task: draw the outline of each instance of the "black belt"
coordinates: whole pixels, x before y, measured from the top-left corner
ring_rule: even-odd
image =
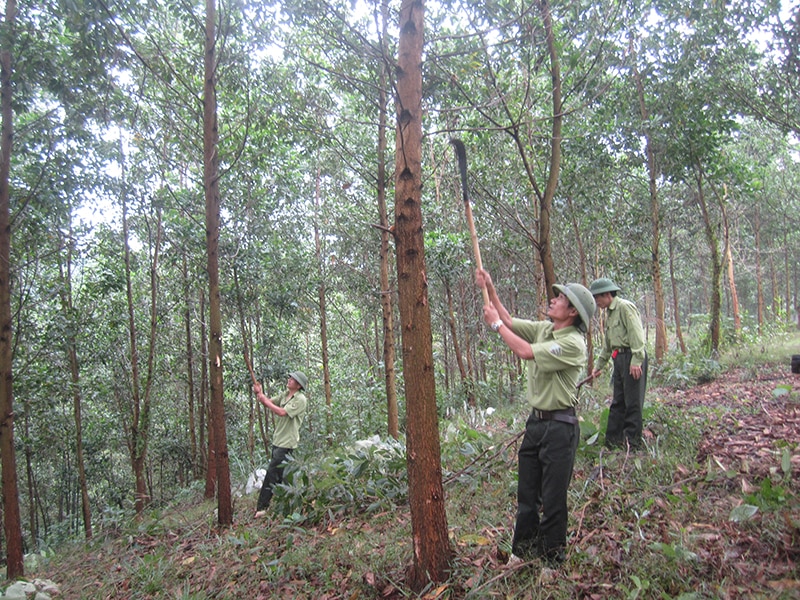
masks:
[[[621,348],[617,348],[613,350],[618,354],[630,354],[631,352],[631,348],[629,347],[625,347]]]
[[[575,425],[578,424],[578,420],[576,416],[575,408],[569,408],[565,409],[550,411],[544,411],[536,409],[531,410],[533,415],[540,420],[555,420]]]

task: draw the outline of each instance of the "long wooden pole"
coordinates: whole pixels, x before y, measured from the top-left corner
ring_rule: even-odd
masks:
[[[460,173],[462,192],[465,209],[466,217],[469,229],[477,268],[481,270],[483,269],[478,237],[475,228],[468,190],[467,179],[467,171],[466,152],[465,147],[462,141],[458,139],[450,139],[451,143],[455,148]],[[487,288],[483,286],[482,291],[484,305],[487,306],[490,304]]]

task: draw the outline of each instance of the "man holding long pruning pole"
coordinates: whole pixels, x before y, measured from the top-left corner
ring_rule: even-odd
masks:
[[[299,433],[307,407],[307,399],[303,391],[307,388],[308,380],[303,371],[294,371],[289,374],[286,391],[275,399],[268,398],[263,392],[261,384],[254,379],[253,389],[259,402],[275,414],[271,459],[259,495],[255,517],[259,518],[266,515],[266,511],[271,501],[274,486],[283,481],[283,473],[286,459],[299,444]]]
[[[476,284],[488,293],[490,303],[483,307],[484,320],[502,339],[512,352],[527,364],[527,399],[532,409],[526,423],[525,433],[518,454],[518,507],[509,566],[515,566],[539,556],[551,566],[558,566],[565,558],[568,517],[567,495],[580,433],[576,412],[578,380],[587,363],[587,346],[583,336],[596,310],[595,302],[589,290],[577,283],[553,286],[555,297],[548,303],[548,321],[534,321],[512,318],[500,300],[489,273],[480,267],[476,272]]]

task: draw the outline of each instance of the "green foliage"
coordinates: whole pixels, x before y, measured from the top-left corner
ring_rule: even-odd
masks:
[[[751,505],[763,511],[768,510],[777,510],[785,507],[792,500],[796,500],[790,491],[781,485],[774,483],[768,478],[764,478],[757,491],[746,495],[744,498],[745,505]]]
[[[389,509],[405,501],[407,492],[405,450],[401,443],[394,440],[381,440],[376,437],[372,439],[358,442],[351,447],[339,450],[317,462],[294,460],[289,461],[285,470],[283,483],[278,486],[272,504],[280,513],[290,517],[292,521],[315,523],[329,516],[353,512],[373,512],[383,509]]]
[[[142,591],[145,596],[156,596],[161,594],[169,584],[168,577],[168,573],[171,568],[169,561],[165,555],[163,549],[156,548],[150,553],[145,554],[139,558],[134,558],[127,566],[127,570],[134,586]]]
[[[688,354],[676,353],[668,355],[664,361],[652,369],[653,380],[657,384],[678,388],[685,388],[698,384],[710,382],[717,378],[722,371],[720,361],[708,355],[706,348],[692,347]]]

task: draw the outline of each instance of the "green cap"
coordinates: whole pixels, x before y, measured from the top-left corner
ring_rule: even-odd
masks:
[[[301,371],[294,371],[289,373],[289,376],[299,383],[302,389],[306,389],[308,383],[308,379],[306,375]]]
[[[580,284],[576,283],[569,283],[565,285],[553,285],[553,289],[558,293],[564,294],[569,300],[571,304],[578,311],[582,321],[578,328],[581,332],[586,332],[590,322],[596,311],[596,304],[593,295],[587,288]]]
[[[602,294],[607,292],[622,291],[610,278],[599,278],[590,283],[590,290],[593,295]]]

